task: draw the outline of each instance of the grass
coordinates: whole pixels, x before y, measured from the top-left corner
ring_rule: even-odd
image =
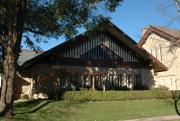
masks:
[[[129,119],[146,117],[157,116],[176,114],[174,107],[173,101],[171,100],[144,100],[122,101],[101,101],[78,103],[70,103],[62,101],[43,100],[35,101],[20,103],[15,104],[15,110],[16,116],[15,114],[14,119],[8,119],[0,118],[1,121],[115,121],[125,119]]]

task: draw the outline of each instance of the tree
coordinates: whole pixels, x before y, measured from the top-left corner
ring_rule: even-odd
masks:
[[[175,28],[179,28],[178,27],[180,23],[180,0],[171,0],[173,1],[168,1],[168,3],[164,2],[166,1],[161,1],[160,4],[157,5],[157,8],[158,12],[162,15],[165,20],[165,26],[174,26]]]
[[[175,1],[178,14],[180,15],[180,0],[173,0]]]
[[[28,46],[35,48],[34,42],[45,41],[41,37],[43,36],[49,38],[54,37],[58,37],[63,35],[67,37],[70,37],[78,32],[76,28],[83,27],[92,27],[105,18],[101,13],[97,14],[100,6],[104,6],[104,9],[111,12],[115,11],[115,8],[120,5],[122,0],[1,0],[0,3],[0,44],[3,46],[4,54],[2,65],[3,66],[2,73],[3,73],[2,82],[1,96],[0,105],[0,112],[1,116],[12,117],[13,111],[14,80],[18,66],[17,61],[18,56],[21,49],[21,43],[23,38]],[[30,39],[29,34],[33,35],[34,41]]]

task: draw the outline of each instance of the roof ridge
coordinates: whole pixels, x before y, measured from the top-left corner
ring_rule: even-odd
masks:
[[[150,26],[150,27],[155,29],[159,31],[167,34],[177,39],[179,39],[180,37],[180,30],[173,28],[166,27],[164,26]]]
[[[25,51],[34,52],[42,53],[46,51],[42,50],[32,50],[30,49],[25,48],[21,49],[21,51]]]
[[[180,31],[180,29],[169,27],[165,26],[161,25],[163,26],[159,25],[161,26],[155,25],[149,25],[158,29],[159,28],[172,29],[170,30]]]

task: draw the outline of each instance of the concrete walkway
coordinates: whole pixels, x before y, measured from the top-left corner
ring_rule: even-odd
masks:
[[[178,121],[179,120],[180,121],[180,116],[176,115],[168,115],[170,116],[164,116],[156,117],[144,118],[138,119],[126,120],[123,121],[174,121],[174,120]]]

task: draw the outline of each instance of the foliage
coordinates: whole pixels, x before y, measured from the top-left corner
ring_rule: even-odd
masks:
[[[31,99],[28,97],[30,96],[26,94],[21,97],[23,99]]]
[[[171,91],[159,90],[145,90],[143,91],[108,91],[104,92],[100,91],[71,91],[63,92],[65,93],[61,96],[62,100],[68,101],[71,102],[77,102],[94,101],[118,101],[129,100],[146,99],[171,99],[172,97],[172,93]]]
[[[135,85],[133,88],[133,90],[146,90],[150,89],[148,85]]]
[[[131,89],[126,86],[119,86],[121,87],[118,86],[113,89],[116,90],[121,91],[119,90],[123,91],[127,91]]]
[[[99,11],[103,11],[107,10],[111,12],[115,11],[116,7],[120,5],[121,0],[42,0],[27,0],[26,10],[23,17],[24,21],[22,30],[23,34],[24,42],[28,47],[35,49],[39,49],[37,45],[38,43],[43,42],[47,42],[48,38],[57,38],[60,36],[64,36],[68,38],[78,33],[78,28],[84,27],[88,29],[94,27],[100,22],[105,20],[109,17],[104,15]],[[0,17],[1,15],[0,22],[1,34],[6,33],[6,15],[8,11],[8,8],[3,4],[7,4],[3,1],[1,2],[0,3]],[[15,5],[16,6],[21,3],[16,2],[16,0],[15,1],[11,1],[7,2],[7,3],[11,7],[15,7],[12,12],[13,16],[15,17],[18,13],[18,6],[16,9]],[[43,38],[41,37],[46,37],[47,39]]]

